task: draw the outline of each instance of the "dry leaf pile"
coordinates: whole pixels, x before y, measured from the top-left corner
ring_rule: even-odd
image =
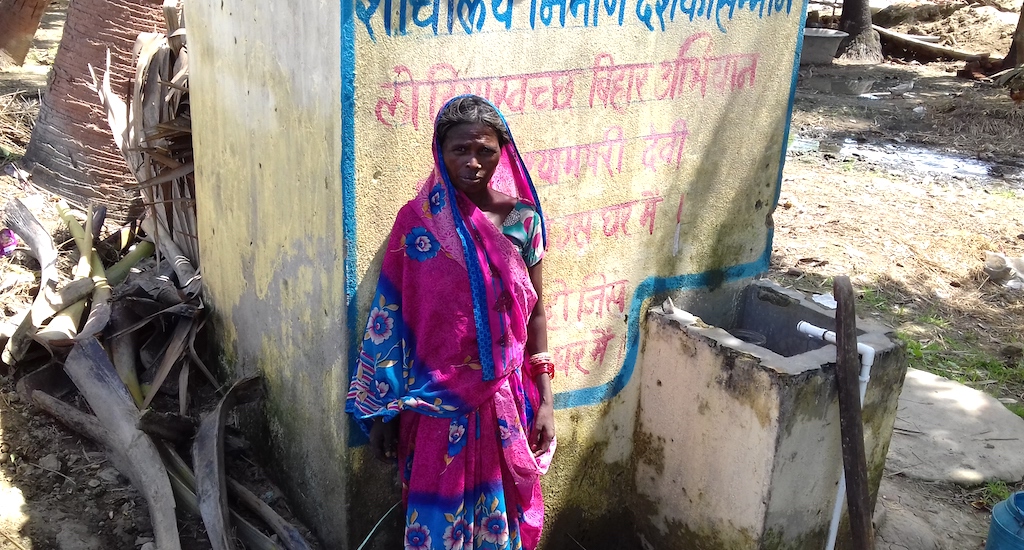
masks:
[[[10,157],[19,157],[25,153],[25,149],[31,137],[31,129],[39,107],[39,99],[27,97],[21,92],[0,95],[0,161]]]
[[[68,236],[54,239],[26,203],[16,198],[4,207],[4,221],[23,242],[22,254],[35,260],[23,264],[39,284],[30,304],[0,329],[3,365],[18,378],[18,389],[24,398],[79,433],[102,445],[113,464],[135,485],[147,502],[158,549],[181,549],[176,514],[178,508],[201,516],[214,549],[245,548],[303,550],[311,547],[297,529],[243,485],[229,478],[224,464],[229,445],[227,418],[233,406],[259,398],[261,387],[257,378],[248,378],[231,385],[221,384],[196,353],[195,342],[203,327],[204,313],[195,220],[194,183],[188,97],[188,57],[182,15],[176,0],[164,1],[169,33],[141,35],[136,44],[136,80],[129,103],[112,93],[106,72],[99,78],[93,70],[95,90],[107,113],[114,139],[139,182],[137,186],[148,208],[142,222],[115,228],[106,227],[103,208],[79,213],[60,200],[56,208]],[[211,413],[199,416],[189,390],[202,386],[220,400]],[[61,399],[77,391],[88,404],[89,413]],[[229,507],[229,494],[239,506]]]

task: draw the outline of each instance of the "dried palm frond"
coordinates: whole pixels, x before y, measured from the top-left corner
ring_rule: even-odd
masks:
[[[1019,89],[1024,88],[1024,66],[1017,67],[1014,67],[998,72],[991,77],[996,85],[1006,87],[1013,89]]]
[[[30,97],[21,92],[0,95],[0,164],[9,159],[14,159],[22,156],[29,141],[35,118],[38,114],[40,102],[37,97]]]
[[[1011,98],[1016,106],[1024,105],[1024,65],[1007,69],[993,75],[993,82],[997,85],[1009,89]]]
[[[201,310],[201,278],[197,275],[199,263],[196,223],[194,173],[188,94],[188,59],[182,15],[177,0],[165,0],[164,9],[168,33],[140,33],[133,48],[136,72],[130,97],[127,102],[112,92],[107,70],[100,81],[93,70],[94,87],[108,116],[108,121],[115,141],[137,181],[136,186],[143,198],[148,213],[140,225],[155,244],[158,255],[166,258],[176,275],[178,300],[189,303],[197,311]],[[188,362],[195,338],[202,315],[193,314],[179,320],[173,337],[162,353],[152,386],[143,396],[141,390],[132,392],[147,407],[173,369]],[[124,359],[121,366],[127,371],[134,368],[134,360]],[[216,382],[200,362],[201,369],[216,386]]]
[[[191,127],[188,96],[188,56],[181,11],[176,0],[168,0],[164,6],[168,33],[140,33],[133,49],[136,71],[130,100],[127,104],[111,91],[106,73],[100,83],[94,75],[95,87],[108,114],[108,120],[116,142],[136,178],[150,217],[154,220],[157,229],[151,235],[161,253],[174,257],[160,241],[169,237],[187,263],[175,259],[174,264],[185,269],[188,273],[178,273],[180,285],[189,285],[188,295],[196,295],[199,290],[197,271],[199,265]]]

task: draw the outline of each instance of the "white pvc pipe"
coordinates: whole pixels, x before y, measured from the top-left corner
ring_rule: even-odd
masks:
[[[845,467],[841,472],[826,545],[826,550],[833,550],[835,546],[839,522],[841,516],[842,506],[846,491]],[[861,368],[859,378],[859,394],[860,404],[862,408],[870,375],[870,371],[875,357],[875,349],[858,341],[857,350],[861,358]],[[800,321],[797,326],[797,330],[813,338],[836,344],[836,333],[811,324],[805,321]]]

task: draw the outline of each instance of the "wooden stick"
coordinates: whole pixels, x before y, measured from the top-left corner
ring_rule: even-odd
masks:
[[[197,423],[186,417],[167,413],[162,413],[149,408],[142,412],[137,425],[139,429],[153,437],[174,443],[185,442],[193,437],[197,429]]]
[[[186,340],[189,334],[191,326],[194,320],[186,318],[181,318],[176,321],[175,331],[172,334],[170,341],[165,351],[155,377],[148,392],[145,397],[142,407],[144,409],[149,407],[172,368],[181,358],[186,346]]]
[[[838,391],[843,460],[847,489],[847,503],[854,550],[874,550],[874,540],[869,501],[867,464],[865,450],[859,384],[859,369],[860,363],[857,346],[855,298],[849,278],[845,276],[835,277],[833,292],[837,302],[836,323],[836,345],[837,349],[836,376]]]
[[[5,530],[0,529],[0,533],[10,542],[16,546],[20,550],[28,550],[16,540],[9,535]]]
[[[227,480],[229,491],[243,504],[251,510],[257,513],[277,535],[281,543],[289,550],[311,550],[309,545],[294,526],[288,523],[275,512],[271,507],[241,484],[230,477]]]
[[[989,54],[978,54],[961,51],[939,45],[926,42],[898,33],[877,25],[872,25],[872,29],[878,32],[882,38],[889,40],[906,49],[913,52],[929,56],[936,59],[942,59],[946,58],[956,60],[969,61],[989,58]]]
[[[28,465],[50,472],[58,475],[64,478],[69,481],[73,484],[77,485],[74,480],[65,474],[55,470],[45,467],[33,462],[27,462]]]

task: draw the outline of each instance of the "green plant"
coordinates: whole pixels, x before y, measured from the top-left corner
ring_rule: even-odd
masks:
[[[930,315],[925,315],[918,318],[919,322],[941,328],[948,328],[952,325],[948,320],[929,314]]]
[[[1010,489],[1005,482],[1001,481],[987,482],[983,490],[982,501],[990,507],[1010,497]]]
[[[866,288],[861,291],[860,296],[861,301],[867,305],[877,310],[885,312],[889,312],[892,310],[892,306],[888,297],[878,290],[871,288]]]
[[[966,338],[958,339],[948,338],[931,341],[924,343],[913,335],[898,331],[897,336],[906,346],[910,366],[985,390],[997,396],[1002,395],[1007,388],[1014,390],[1024,387],[1024,369],[1021,364],[1008,364],[1002,360],[980,349]],[[1024,406],[1018,406],[1017,410],[1011,407],[1015,413],[1024,417]]]
[[[1012,412],[1018,416],[1024,419],[1024,406],[1019,403],[1014,403],[1010,404],[1006,404],[1006,407]]]
[[[15,152],[7,148],[0,144],[0,164],[4,164],[18,160],[22,157]]]

